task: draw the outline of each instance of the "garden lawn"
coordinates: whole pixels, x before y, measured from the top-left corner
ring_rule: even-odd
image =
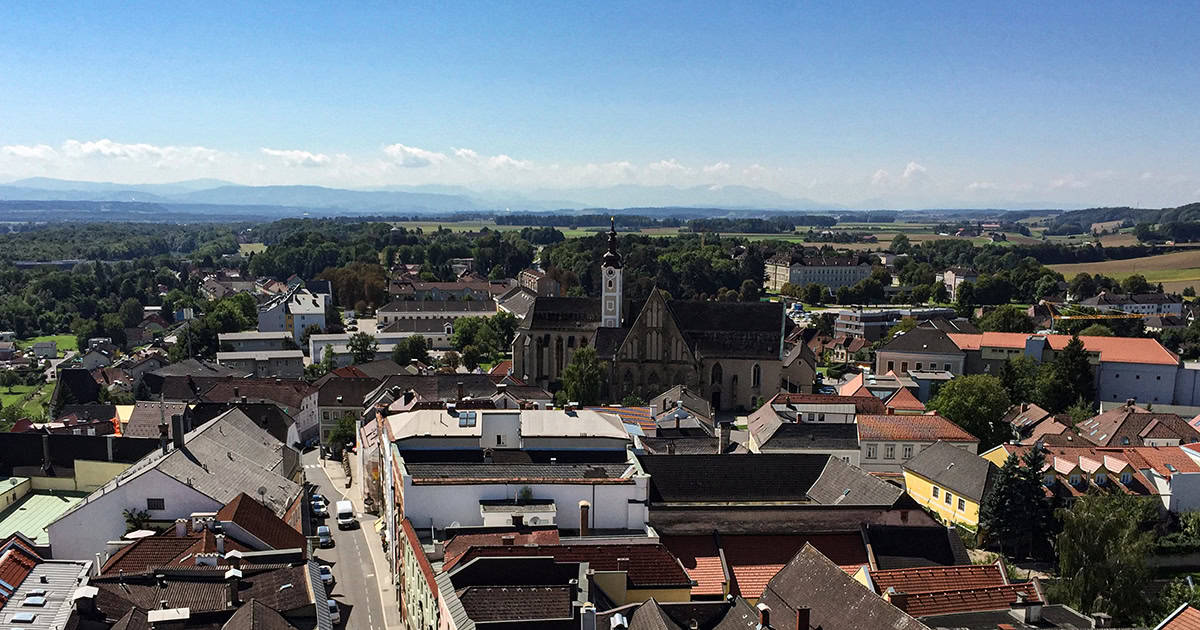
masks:
[[[18,346],[23,349],[30,347],[35,343],[47,341],[55,341],[60,355],[67,351],[74,351],[78,350],[77,340],[76,336],[67,334],[61,335],[47,335],[18,341]]]

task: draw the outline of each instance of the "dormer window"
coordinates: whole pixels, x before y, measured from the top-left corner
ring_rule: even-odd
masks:
[[[1080,485],[1081,477],[1077,474],[1071,474],[1069,478],[1069,483],[1074,486]]]
[[[1096,484],[1101,486],[1105,485],[1107,481],[1107,476],[1103,473],[1096,473],[1095,480]]]
[[[1120,476],[1121,483],[1127,485],[1132,482],[1132,474],[1129,472],[1122,472]]]
[[[1055,482],[1055,478],[1053,474],[1048,474],[1044,476],[1044,484],[1047,486],[1053,486]]]

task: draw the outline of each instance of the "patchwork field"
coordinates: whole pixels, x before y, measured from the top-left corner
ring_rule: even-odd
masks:
[[[1167,291],[1179,291],[1189,286],[1200,286],[1200,251],[1183,251],[1128,260],[1114,260],[1092,263],[1053,265],[1049,266],[1069,279],[1079,273],[1101,274],[1115,278],[1122,278],[1137,273],[1145,276],[1150,283],[1162,283]]]

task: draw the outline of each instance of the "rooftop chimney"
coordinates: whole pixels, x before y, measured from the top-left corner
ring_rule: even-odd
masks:
[[[1111,616],[1103,612],[1093,612],[1091,615],[1092,620],[1095,628],[1109,628],[1111,625]]]
[[[415,391],[410,389],[403,393],[403,404],[408,406],[412,402],[415,396]]]
[[[596,607],[590,602],[585,602],[582,607],[581,612],[581,630],[596,630],[597,626],[596,619]]]
[[[188,528],[188,519],[175,519],[175,536],[181,538],[186,537]]]
[[[1023,591],[1016,594],[1016,600],[1011,604],[1010,611],[1011,615],[1023,623],[1029,625],[1037,625],[1041,623],[1042,603],[1036,599],[1030,600]]]
[[[628,630],[629,625],[628,623],[628,619],[624,614],[617,613],[610,616],[610,630]]]
[[[216,534],[214,537],[216,545],[217,553],[224,555],[225,551],[225,538],[224,534]]]
[[[628,571],[629,569],[630,558],[626,557],[618,557],[616,560],[616,571]]]
[[[502,536],[502,546],[515,546],[515,535],[511,534]]]
[[[908,600],[908,594],[896,590],[895,587],[889,587],[885,594],[885,599],[889,601],[894,606],[902,611],[906,611]]]
[[[234,386],[233,391],[233,397],[236,399],[240,397],[240,393],[239,388],[238,386]]]
[[[889,415],[894,415],[895,413],[895,408],[890,406],[886,408],[886,414]]]
[[[458,381],[456,385],[457,389],[457,400],[460,401],[464,400],[464,384],[462,381]]]
[[[1125,407],[1130,408],[1131,408],[1135,405],[1136,399],[1132,398],[1128,398],[1125,402]]]
[[[159,424],[159,430],[160,434],[159,438],[161,451],[164,456],[169,452],[169,425],[164,422]]]
[[[722,454],[729,450],[731,443],[732,422],[723,422],[719,424],[719,447],[718,454]]]
[[[590,520],[589,522],[590,506],[589,502],[585,500],[581,500],[579,503],[579,512],[580,516],[579,529],[579,534],[581,537],[589,535]]]
[[[801,607],[796,610],[796,626],[797,630],[808,630],[810,627],[810,616],[811,610],[807,607]]]
[[[179,414],[171,416],[171,427],[173,444],[176,450],[182,449],[184,445],[184,437],[185,433],[184,428],[183,415]]]
[[[770,607],[765,604],[760,602],[756,607],[759,619],[758,630],[767,630],[771,628],[770,621]]]
[[[230,608],[237,608],[240,604],[240,595],[239,590],[242,573],[239,569],[231,568],[225,572],[224,576],[225,580],[229,586],[229,604]]]
[[[667,441],[667,455],[674,455],[676,451],[675,445],[673,441]]]

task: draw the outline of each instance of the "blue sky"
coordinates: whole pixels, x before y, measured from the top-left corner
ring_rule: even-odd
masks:
[[[217,177],[250,184],[297,183],[348,186],[447,184],[522,190],[627,184],[757,186],[790,196],[855,206],[1020,205],[1029,203],[1178,205],[1200,199],[1200,42],[1200,11],[1191,3],[764,3],[570,3],[368,4],[290,3],[273,8],[232,4],[12,2],[0,23],[0,179],[46,176],[134,183]]]

